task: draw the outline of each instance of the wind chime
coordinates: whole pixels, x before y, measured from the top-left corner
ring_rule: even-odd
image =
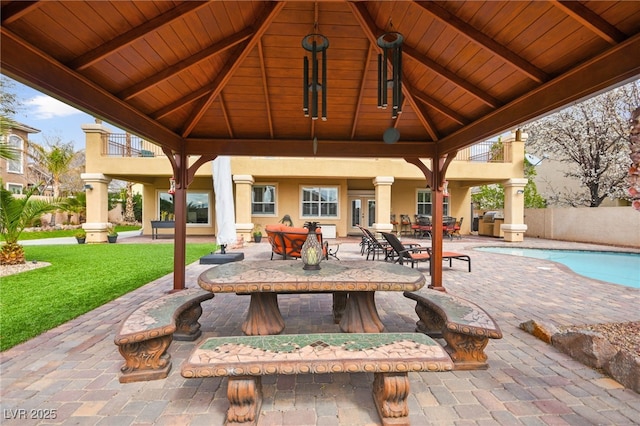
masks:
[[[302,46],[306,51],[311,52],[311,63],[310,65],[308,56],[304,55],[303,78],[303,109],[305,117],[311,116],[312,120],[318,120],[318,91],[322,91],[322,120],[327,121],[327,63],[326,51],[329,46],[329,39],[316,31],[318,26],[317,21],[314,24],[314,32],[307,35],[302,39]],[[319,82],[319,73],[318,54],[321,53],[322,59],[322,83]],[[309,111],[309,92],[311,92],[311,111]],[[309,68],[311,64],[311,80],[309,80]]]
[[[402,62],[402,44],[404,39],[403,35],[392,30],[394,25],[390,24],[392,31],[386,32],[377,39],[377,45],[382,49],[382,53],[378,55],[378,108],[386,109],[388,105],[388,88],[392,87],[392,118],[395,119],[402,111],[402,84],[401,80]],[[392,67],[391,79],[388,78],[388,68],[387,64],[390,59]]]

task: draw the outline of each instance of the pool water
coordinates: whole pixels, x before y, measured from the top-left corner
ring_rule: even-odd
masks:
[[[576,273],[587,277],[635,288],[640,288],[640,254],[635,253],[615,252],[570,250],[494,247],[480,247],[476,249],[481,251],[550,260],[567,266]]]

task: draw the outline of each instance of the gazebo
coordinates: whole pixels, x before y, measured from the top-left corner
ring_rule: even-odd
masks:
[[[174,289],[184,289],[185,213],[186,191],[197,169],[220,155],[255,155],[400,158],[420,168],[434,196],[431,286],[442,288],[442,197],[447,168],[458,150],[518,126],[574,102],[637,78],[640,74],[640,1],[425,1],[142,1],[1,1],[1,63],[2,73],[161,146],[171,163],[176,181],[176,238],[174,262]]]

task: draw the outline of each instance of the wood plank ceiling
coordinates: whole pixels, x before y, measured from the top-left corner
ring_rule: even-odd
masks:
[[[325,1],[99,1],[1,1],[1,72],[177,153],[198,154],[313,156],[313,138],[318,140],[317,156],[368,157],[440,157],[529,121],[566,104],[640,77],[640,1],[433,1],[429,2]],[[303,36],[318,31],[330,39],[327,54],[327,121],[311,120],[302,113]],[[403,113],[393,120],[390,110],[377,108],[377,37],[391,29],[404,35],[402,71]],[[383,133],[390,128],[398,129],[400,140],[394,144],[383,143]]]

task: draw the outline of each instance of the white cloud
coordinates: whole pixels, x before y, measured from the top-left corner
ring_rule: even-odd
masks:
[[[82,112],[49,96],[39,95],[26,101],[25,104],[31,109],[35,119],[49,119],[57,117],[65,117],[77,114],[81,114]]]

